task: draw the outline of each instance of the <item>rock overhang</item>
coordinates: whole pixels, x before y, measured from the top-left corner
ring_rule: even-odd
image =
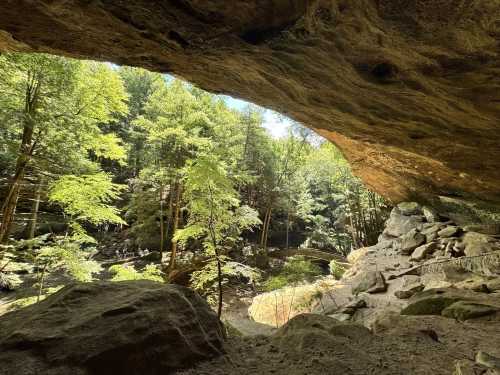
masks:
[[[315,0],[224,1],[174,0],[153,3],[145,0],[119,1],[10,1],[2,2],[0,16],[0,50],[44,52],[110,61],[178,75],[209,91],[233,95],[279,111],[312,128],[339,146],[353,167],[354,172],[376,191],[395,202],[406,200],[430,200],[439,196],[500,207],[500,0],[480,0],[431,2],[420,0],[397,1],[393,0]]]

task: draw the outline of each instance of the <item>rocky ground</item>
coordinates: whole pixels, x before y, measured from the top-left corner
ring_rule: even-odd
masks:
[[[403,203],[393,210],[377,245],[353,251],[349,257],[351,267],[340,280],[321,284],[321,293],[312,292],[307,288],[295,290],[295,299],[313,313],[298,315],[287,321],[282,313],[279,329],[248,320],[249,298],[231,302],[234,310],[226,312],[226,340],[222,340],[222,333],[213,312],[202,300],[187,289],[148,282],[140,283],[92,283],[67,287],[38,304],[0,317],[0,356],[5,374],[62,374],[68,371],[85,375],[111,373],[117,369],[123,374],[167,374],[176,372],[180,375],[255,374],[333,374],[423,374],[488,375],[500,374],[500,242],[496,226],[462,226],[416,203]]]
[[[296,302],[316,313],[296,316],[272,335],[255,338],[230,337],[226,344],[226,355],[181,373],[185,375],[204,374],[448,374],[500,374],[500,245],[496,226],[461,226],[429,209],[414,203],[403,203],[393,210],[377,245],[355,251],[349,257],[352,266],[341,280],[323,289],[316,285],[295,289]],[[258,296],[250,309],[251,315],[269,324],[276,323],[272,308],[257,308],[265,302],[271,306],[273,296]],[[311,288],[321,290],[320,294],[310,292]],[[292,310],[292,317],[299,311]],[[281,325],[288,319],[280,319]]]

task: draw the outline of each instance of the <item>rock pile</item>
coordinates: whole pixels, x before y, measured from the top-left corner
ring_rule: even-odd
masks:
[[[393,209],[377,244],[371,247],[359,249],[351,253],[348,258],[352,266],[340,282],[344,287],[334,290],[338,300],[326,310],[329,315],[338,319],[358,321],[369,326],[380,316],[391,311],[398,313],[404,310],[406,314],[435,314],[460,320],[499,315],[500,289],[500,231],[492,230],[493,226],[461,226],[450,220],[441,216],[433,209],[414,202],[403,202]],[[322,304],[329,305],[329,299],[324,299]],[[353,302],[357,308],[351,308]]]

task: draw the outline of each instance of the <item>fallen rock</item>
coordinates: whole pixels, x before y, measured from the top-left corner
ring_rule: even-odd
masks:
[[[400,237],[408,232],[413,229],[420,229],[423,224],[423,216],[406,216],[402,214],[397,207],[392,210],[389,218],[386,223],[386,227],[383,233],[384,235],[392,237]]]
[[[193,366],[198,361],[210,359],[221,354],[223,341],[222,327],[217,317],[205,301],[189,288],[141,280],[137,281],[81,283],[68,286],[37,304],[6,314],[0,318],[0,361],[4,375],[63,374],[102,374],[106,373],[133,374],[168,374],[177,369]]]
[[[463,299],[463,295],[454,292],[454,290],[445,288],[437,288],[435,289],[430,289],[416,294],[410,298],[408,306],[403,309],[401,313],[403,315],[441,315],[441,313],[445,308],[462,299]]]
[[[286,345],[299,349],[305,345],[295,345],[294,341],[297,340],[301,342],[309,336],[314,336],[316,332],[324,332],[331,336],[337,336],[356,340],[357,339],[373,336],[370,330],[363,326],[357,324],[347,323],[339,323],[339,321],[328,316],[312,314],[302,314],[293,318],[289,321],[274,334],[275,337],[281,340],[285,339]]]
[[[447,238],[452,237],[458,234],[460,229],[456,226],[447,226],[443,229],[442,229],[438,232],[438,236],[443,238]]]
[[[429,224],[430,223],[439,222],[440,218],[440,217],[437,211],[431,207],[427,206],[424,206],[422,209],[423,214]]]
[[[410,255],[416,248],[425,243],[426,237],[415,228],[414,228],[402,237],[402,241],[400,247],[400,253],[404,255]]]
[[[434,242],[433,242],[417,247],[412,253],[410,260],[416,261],[420,261],[424,259],[429,255],[433,253],[437,248],[438,243]]]
[[[439,238],[437,233],[444,227],[440,224],[432,224],[431,226],[425,227],[420,232],[426,236],[426,242],[431,242]]]
[[[382,273],[378,271],[369,271],[361,274],[355,277],[353,281],[352,288],[352,294],[356,295],[362,292],[373,293],[379,293],[387,291],[387,285],[384,277]]]
[[[450,306],[458,302],[463,302],[480,305],[487,305],[498,310],[500,309],[500,299],[491,297],[491,294],[478,293],[470,290],[451,288],[437,288],[425,290],[416,294],[409,299],[408,304],[401,312],[402,315],[441,315],[443,311]],[[465,309],[466,305],[456,305],[453,311],[458,311],[461,306]],[[451,310],[448,317],[452,315]]]
[[[365,308],[367,305],[366,301],[363,299],[358,299],[353,301],[342,307],[339,311],[341,313],[352,315],[359,309],[361,308]]]
[[[402,285],[401,289],[395,292],[394,294],[397,298],[402,299],[407,299],[415,294],[424,290],[425,286],[420,282],[420,278],[416,276],[404,276]]]
[[[418,203],[414,202],[402,202],[397,205],[398,210],[399,209],[400,214],[407,216],[418,215],[422,214],[422,209],[421,207]]]
[[[463,321],[493,314],[500,311],[500,309],[496,307],[488,305],[465,301],[458,301],[445,308],[441,313],[442,316],[456,319],[460,321]]]

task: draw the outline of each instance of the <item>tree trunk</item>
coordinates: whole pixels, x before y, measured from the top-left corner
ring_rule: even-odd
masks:
[[[38,185],[33,202],[32,207],[30,218],[28,225],[28,239],[33,239],[35,236],[40,202],[43,189],[44,179],[41,174],[38,179]]]
[[[287,211],[286,228],[286,249],[290,248],[289,247],[289,235],[290,217],[290,211],[288,207]]]
[[[0,227],[0,244],[6,243],[11,230],[21,186],[27,166],[33,154],[36,144],[33,140],[33,135],[35,126],[34,117],[38,103],[42,77],[31,72],[28,72],[28,78],[26,86],[26,91],[24,107],[23,133],[15,169],[15,173],[10,182],[8,192],[1,209],[2,213]],[[0,258],[2,257],[0,251]]]
[[[0,227],[0,244],[5,243],[7,240],[11,230],[21,186],[27,166],[31,158],[35,144],[32,145],[33,127],[32,122],[26,119],[23,131],[23,137],[19,152],[18,158],[16,162],[16,167],[14,176],[13,176],[9,185],[8,193],[2,205],[2,221]]]
[[[161,185],[159,194],[160,196],[160,246],[160,263],[163,256],[165,243],[164,230],[165,232],[164,226],[164,222],[163,215],[164,217],[163,207],[163,203],[164,203],[163,199],[164,187],[162,186]]]
[[[263,230],[261,238],[261,246],[267,254],[267,245],[268,235],[271,218],[272,211],[272,207],[269,207],[266,212]]]
[[[180,203],[182,186],[178,181],[176,184],[175,213],[173,227],[173,236],[178,228],[179,223],[180,209]],[[170,244],[172,244],[171,248],[171,252],[169,266],[169,273],[175,269],[176,262],[177,248],[177,242],[173,238]]]
[[[165,241],[168,241],[169,239],[171,222],[172,220],[173,204],[174,192],[172,189],[172,185],[170,185],[169,190],[169,201],[168,205],[167,216],[165,226],[165,236],[164,234]]]

